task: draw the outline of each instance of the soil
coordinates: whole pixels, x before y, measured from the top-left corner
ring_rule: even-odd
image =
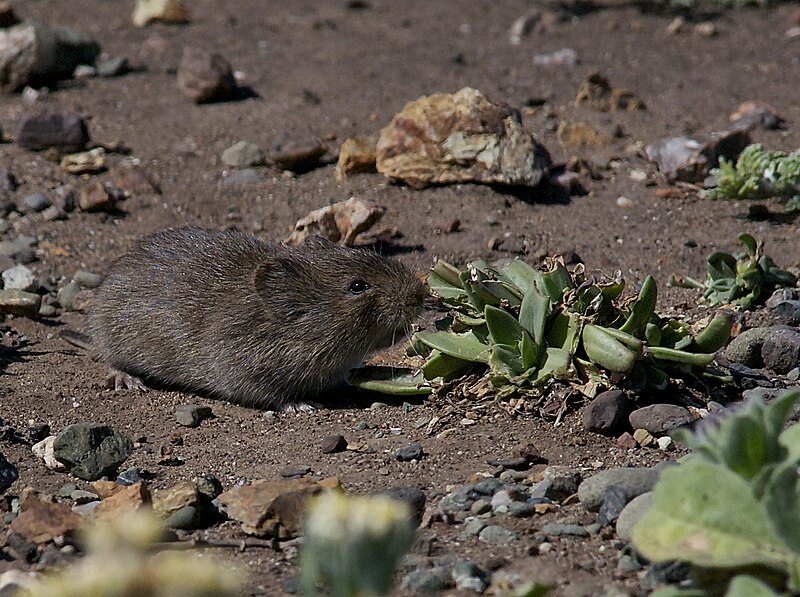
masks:
[[[652,273],[659,284],[661,307],[700,316],[696,292],[665,287],[673,271],[702,278],[707,253],[737,249],[736,235],[745,231],[766,240],[767,252],[786,268],[800,265],[800,232],[791,218],[748,219],[748,202],[704,201],[691,192],[680,198],[659,198],[655,186],[630,178],[631,170],[656,171],[635,148],[664,136],[707,133],[725,128],[729,115],[743,100],[762,99],[776,107],[789,123],[785,131],[753,131],[754,139],[771,148],[789,150],[800,146],[800,105],[796,100],[800,63],[797,42],[783,37],[792,19],[792,6],[702,14],[718,31],[713,37],[694,33],[692,18],[675,36],[666,33],[674,13],[644,11],[631,4],[542,6],[556,21],[510,45],[508,31],[513,21],[533,8],[526,0],[451,2],[371,0],[365,2],[192,1],[189,25],[133,27],[128,2],[32,0],[16,7],[22,17],[87,30],[110,56],[124,55],[148,68],[122,77],[67,82],[39,101],[42,108],[85,114],[95,141],[124,144],[160,184],[162,195],[134,195],[115,215],[74,212],[65,222],[27,215],[7,237],[28,233],[39,238],[40,260],[31,266],[37,274],[65,281],[79,268],[101,273],[141,235],[169,226],[186,224],[254,230],[267,239],[283,239],[294,222],[312,210],[354,195],[388,207],[383,223],[403,232],[390,252],[422,273],[439,257],[459,265],[476,258],[497,259],[510,254],[487,248],[491,237],[506,237],[506,245],[527,246],[529,262],[539,255],[574,250],[591,269],[621,270],[631,288]],[[442,397],[373,409],[343,392],[339,406],[272,420],[262,412],[174,392],[109,391],[104,387],[104,367],[56,337],[61,328],[85,330],[85,311],[74,311],[50,320],[8,319],[31,343],[3,366],[0,382],[0,417],[23,431],[31,420],[57,430],[79,421],[105,422],[141,442],[127,464],[153,472],[156,489],[209,472],[228,487],[258,479],[278,479],[282,470],[308,464],[317,477],[337,476],[348,492],[360,494],[398,486],[420,487],[433,505],[448,487],[494,471],[486,459],[508,457],[519,444],[533,443],[551,464],[576,466],[586,474],[611,465],[651,464],[672,456],[650,448],[626,450],[611,440],[582,430],[579,401],[558,427],[534,414],[512,415],[500,404],[460,402]],[[573,157],[611,161],[612,167],[582,181],[589,194],[557,202],[536,190],[516,194],[476,184],[416,189],[390,184],[380,174],[361,174],[337,182],[332,164],[295,177],[266,168],[259,183],[224,187],[220,152],[238,140],[249,140],[266,149],[323,139],[335,150],[346,137],[378,132],[405,103],[427,93],[456,91],[466,85],[523,110],[525,124],[562,164]],[[434,539],[433,554],[454,556],[557,585],[555,595],[593,594],[616,588],[633,594],[641,591],[639,574],[614,568],[623,545],[618,538],[553,539],[555,550],[535,557],[528,553],[542,524],[569,515],[590,523],[594,518],[573,502],[557,513],[507,523],[520,538],[506,547],[459,538],[462,528],[438,522],[421,531]],[[174,74],[181,48],[188,43],[216,48],[230,61],[256,96],[237,101],[196,106],[178,92]],[[286,554],[266,549],[214,553],[247,571],[249,595],[281,595],[297,570]],[[14,199],[80,181],[40,155],[6,143],[0,147],[0,167],[11,169],[21,183]],[[573,105],[578,86],[594,70],[642,97],[648,107],[643,111],[602,113]],[[71,478],[48,470],[23,444],[1,443],[2,451],[19,469],[20,479],[7,493],[16,495],[26,486],[53,492]],[[551,125],[554,118],[619,132],[608,146],[562,148]],[[193,430],[177,426],[174,408],[188,402],[210,405],[215,416]],[[20,115],[39,109],[13,95],[0,98],[0,124],[8,135]],[[325,455],[319,448],[323,436],[339,433],[354,443],[367,443],[373,451]],[[576,66],[535,66],[532,56],[570,47],[578,53]],[[159,466],[160,450],[177,431],[184,441],[172,451],[186,462],[179,466]],[[426,454],[419,462],[401,463],[393,458],[394,449],[420,441]],[[205,531],[208,538],[242,537],[233,523]],[[416,422],[439,416],[443,419],[430,430]],[[456,218],[461,222],[458,232],[443,233]],[[478,421],[470,427],[459,424],[466,414]],[[0,561],[0,571],[20,564]],[[780,203],[766,202],[780,215]]]

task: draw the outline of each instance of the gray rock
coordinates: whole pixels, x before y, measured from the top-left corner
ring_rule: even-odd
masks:
[[[401,590],[409,592],[414,595],[428,595],[437,593],[447,588],[451,584],[450,575],[446,569],[441,567],[435,568],[414,570],[403,577],[400,583]]]
[[[83,480],[92,481],[107,475],[112,475],[131,453],[133,449],[132,441],[127,437],[116,432],[108,426],[89,422],[84,422],[68,426],[57,435],[53,446],[55,458],[66,466],[71,474]]]
[[[211,407],[193,404],[184,404],[178,406],[175,413],[176,421],[181,425],[189,427],[197,427],[204,419],[208,418],[212,415],[212,411]]]
[[[413,443],[399,449],[395,452],[395,458],[401,462],[405,462],[422,459],[423,454],[423,450],[420,443]]]
[[[620,514],[628,502],[629,498],[626,490],[622,488],[612,485],[606,489],[603,501],[598,513],[598,523],[604,526],[618,519]]]
[[[137,467],[131,467],[119,474],[115,480],[118,485],[129,486],[145,480],[145,473]]]
[[[535,508],[533,504],[522,502],[513,502],[508,505],[508,514],[514,518],[525,518],[533,516],[535,512]]]
[[[8,290],[19,290],[25,292],[32,292],[36,290],[39,285],[37,280],[32,271],[23,265],[17,265],[2,272],[2,276],[4,288]]]
[[[589,537],[589,531],[583,526],[577,524],[553,523],[545,524],[542,528],[542,533],[548,536],[568,536]]]
[[[98,63],[96,68],[98,77],[111,77],[120,76],[130,72],[131,68],[128,59],[125,57],[113,57]]]
[[[800,289],[794,288],[777,288],[765,303],[765,306],[769,309],[774,309],[783,302],[788,301],[800,300]]]
[[[4,313],[8,313],[33,319],[37,318],[41,305],[41,296],[37,294],[16,290],[0,290],[0,312]]]
[[[487,525],[487,524],[484,520],[475,518],[471,520],[466,523],[464,529],[464,533],[470,536],[475,536],[479,534]]]
[[[512,531],[496,525],[488,525],[480,532],[478,537],[480,541],[488,544],[499,545],[508,544],[516,539],[516,534]]]
[[[761,354],[761,349],[765,339],[773,332],[773,327],[761,327],[744,331],[731,341],[724,351],[724,355],[728,360],[736,363],[740,363],[748,367],[755,368],[759,368],[763,366]]]
[[[491,574],[472,562],[468,561],[461,561],[454,565],[452,571],[452,577],[457,590],[470,590],[479,594],[484,592],[488,587],[491,581]]]
[[[346,450],[348,444],[346,438],[339,434],[332,434],[324,437],[321,443],[321,453],[328,454],[337,453]]]
[[[629,468],[619,467],[601,471],[582,482],[578,489],[578,498],[587,511],[598,511],[604,501],[607,489],[611,486],[615,486],[625,491],[629,499],[652,490],[660,475],[660,469],[656,468],[633,467]]]
[[[256,144],[245,141],[240,141],[224,150],[221,157],[223,163],[228,166],[238,168],[245,168],[253,166],[261,166],[266,163],[265,156],[261,149]]]
[[[718,166],[720,156],[734,162],[738,156],[750,142],[749,133],[745,130],[733,130],[713,133],[700,140],[683,137],[661,139],[645,147],[645,156],[657,164],[660,172],[670,181],[702,182],[711,168]]]
[[[72,509],[73,512],[83,517],[87,517],[92,515],[94,510],[100,505],[101,501],[99,500],[91,501],[73,506]]]
[[[76,67],[73,73],[73,78],[78,79],[84,79],[93,78],[97,76],[97,70],[94,66],[81,64]]]
[[[424,513],[426,502],[426,497],[424,491],[416,487],[394,487],[381,492],[379,495],[383,495],[405,504],[410,508],[412,514],[418,525],[421,520]]]
[[[73,310],[75,299],[81,289],[79,285],[74,282],[70,282],[58,290],[57,295],[57,302],[66,310]]]
[[[620,538],[627,543],[631,543],[633,529],[636,524],[650,509],[653,503],[653,492],[651,491],[642,494],[632,499],[622,511],[619,516],[616,527],[617,533]]]
[[[236,82],[230,65],[221,54],[196,47],[185,47],[177,74],[177,85],[181,92],[196,103],[203,103],[227,100],[231,98],[236,90]]]
[[[609,390],[598,395],[583,409],[582,418],[584,428],[588,431],[609,436],[615,436],[622,430],[626,423],[625,417],[628,407],[626,398],[623,392],[619,390]]]
[[[5,456],[0,452],[0,494],[2,494],[17,480],[19,476],[17,468],[7,460]]]
[[[186,505],[171,514],[164,522],[164,526],[171,529],[189,530],[199,528],[202,518],[201,513],[198,508],[192,505]]]
[[[654,435],[662,434],[670,430],[687,425],[694,421],[692,414],[685,408],[677,405],[669,404],[655,404],[649,406],[637,409],[629,415],[629,422],[634,429],[644,429]]]
[[[771,309],[771,314],[774,320],[785,325],[795,326],[800,325],[800,300],[786,300],[780,302]]]
[[[51,205],[50,199],[45,195],[41,193],[34,193],[24,198],[23,202],[26,208],[34,212],[41,212]]]
[[[78,270],[73,274],[72,281],[79,285],[82,288],[93,289],[99,287],[102,281],[102,277],[100,275],[90,272],[82,270]]]
[[[544,496],[554,501],[561,501],[576,493],[582,478],[580,471],[572,467],[564,466],[548,466],[543,473],[544,481],[549,484],[545,492]]]
[[[70,493],[69,497],[78,504],[83,504],[98,500],[100,499],[98,495],[92,492],[78,489],[76,489]]]
[[[249,169],[244,169],[233,172],[223,179],[223,186],[227,187],[239,184],[250,184],[259,182],[262,180],[262,176],[255,170],[248,168]]]
[[[481,498],[474,501],[470,507],[470,512],[475,515],[480,515],[485,514],[491,511],[493,507],[491,503],[483,498]]]
[[[800,332],[794,330],[784,329],[780,329],[775,331],[767,336],[764,340],[761,350],[762,359],[765,367],[777,373],[782,374],[787,373],[800,364]]]
[[[16,129],[15,140],[16,144],[26,149],[38,151],[53,148],[66,153],[77,152],[84,149],[90,138],[86,122],[79,116],[70,114],[48,113],[23,118]]]

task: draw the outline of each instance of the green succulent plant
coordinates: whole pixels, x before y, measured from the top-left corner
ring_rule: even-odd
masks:
[[[732,320],[726,313],[718,313],[700,334],[692,335],[689,324],[656,315],[657,288],[652,276],[645,279],[637,298],[621,300],[625,283],[619,271],[612,276],[586,273],[581,267],[570,273],[561,261],[552,258],[542,272],[519,260],[493,266],[484,261],[473,261],[464,272],[443,261],[436,262],[427,281],[432,293],[451,309],[451,314],[437,323],[437,330],[417,332],[412,349],[426,358],[421,370],[427,380],[456,378],[477,367],[487,368],[490,379],[500,395],[515,393],[538,394],[554,378],[605,383],[609,377],[626,378],[635,386],[665,388],[671,375],[690,374],[711,364],[716,351],[729,340]]]
[[[740,234],[738,238],[745,246],[746,250],[734,255],[723,252],[715,252],[707,257],[707,272],[705,281],[701,282],[692,278],[672,275],[667,284],[678,287],[703,289],[703,300],[710,306],[729,304],[749,309],[761,299],[770,295],[775,289],[783,287],[794,287],[797,283],[797,276],[778,267],[770,257],[763,254],[763,241],[756,241],[750,234]]]

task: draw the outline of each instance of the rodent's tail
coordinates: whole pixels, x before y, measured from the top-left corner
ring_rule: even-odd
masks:
[[[69,329],[59,331],[59,337],[68,343],[88,351],[92,350],[93,346],[91,337],[85,334]]]

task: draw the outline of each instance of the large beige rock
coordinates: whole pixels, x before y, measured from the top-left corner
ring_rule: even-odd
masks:
[[[408,103],[381,132],[377,145],[376,164],[378,172],[416,188],[421,188],[431,184],[470,182],[523,186],[536,186],[545,176],[550,163],[549,155],[544,147],[537,143],[530,134],[523,130],[519,111],[503,103],[495,103],[473,88],[464,88],[453,94],[437,93]]]

